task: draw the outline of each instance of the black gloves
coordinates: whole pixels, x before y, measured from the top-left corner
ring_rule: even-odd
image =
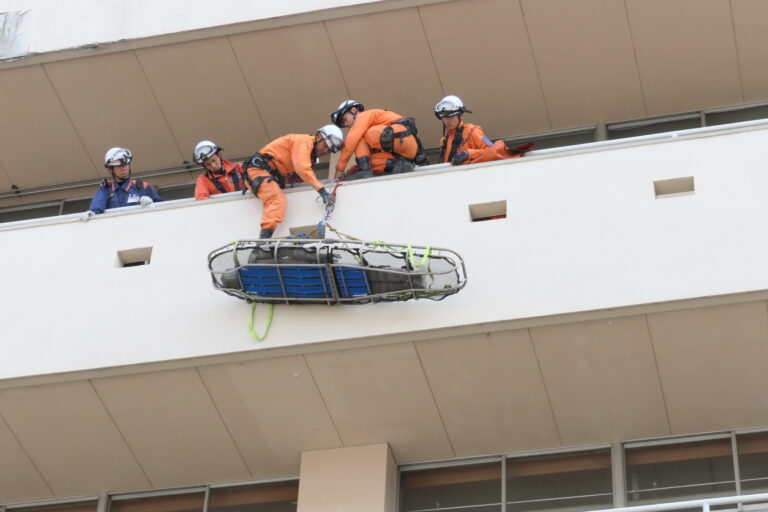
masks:
[[[323,203],[326,205],[334,205],[335,203],[335,197],[330,195],[325,188],[318,189],[318,193],[322,199]]]
[[[452,165],[460,165],[470,158],[469,157],[468,151],[464,151],[459,153],[454,156],[451,162]]]

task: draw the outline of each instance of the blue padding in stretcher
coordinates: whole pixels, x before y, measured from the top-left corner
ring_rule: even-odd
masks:
[[[359,268],[339,267],[334,267],[334,275],[339,293],[340,297],[344,298],[362,296],[370,294],[370,289],[366,277],[365,271]]]
[[[329,282],[326,268],[313,266],[247,266],[239,270],[244,290],[247,294],[270,297],[317,298],[324,298],[333,297],[332,288]],[[282,287],[280,281],[282,275]]]

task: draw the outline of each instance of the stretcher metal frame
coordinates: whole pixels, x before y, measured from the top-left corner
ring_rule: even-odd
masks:
[[[464,261],[456,252],[442,248],[335,239],[268,239],[264,240],[240,240],[213,250],[208,257],[208,266],[214,288],[250,303],[285,304],[362,304],[404,301],[415,299],[441,300],[461,290],[467,283]],[[303,248],[309,255],[314,251],[315,261],[277,262],[284,250]],[[272,254],[274,261],[259,263],[238,261],[238,254],[251,250],[263,251],[259,255]],[[375,284],[372,279],[381,277],[407,284],[396,289],[374,292]],[[368,260],[377,255],[404,262],[400,268],[371,265]],[[334,261],[334,251],[341,251],[346,255],[357,254],[357,264]],[[226,253],[232,253],[233,266],[223,270],[214,268],[214,261],[222,257],[231,257]],[[302,278],[314,282],[309,292],[295,291]],[[263,294],[267,280],[272,291]],[[278,293],[274,293],[275,281],[279,286]],[[393,286],[392,282],[385,282],[382,286]],[[238,288],[230,287],[236,281]],[[229,286],[225,281],[228,276]]]

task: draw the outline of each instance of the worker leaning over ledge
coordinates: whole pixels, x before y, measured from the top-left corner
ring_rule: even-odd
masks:
[[[131,179],[131,169],[132,153],[127,148],[113,147],[106,152],[104,165],[113,177],[111,181],[103,179],[98,190],[90,203],[89,210],[82,215],[81,219],[86,221],[94,215],[102,213],[107,209],[135,205],[148,206],[157,201],[163,201],[162,197],[148,184],[139,178]]]
[[[500,140],[494,143],[487,137],[480,126],[463,122],[462,115],[473,111],[467,109],[460,98],[454,95],[448,95],[438,102],[434,109],[435,115],[443,124],[443,137],[440,144],[440,162],[445,163],[449,162],[453,165],[467,164],[521,157],[533,148],[533,143],[527,143],[513,149],[507,148],[504,142]]]
[[[284,220],[287,204],[285,196],[281,189],[285,188],[285,177],[295,173],[318,192],[326,205],[333,199],[318,180],[312,167],[313,162],[318,158],[341,149],[344,144],[343,134],[337,126],[327,125],[320,128],[314,136],[306,134],[289,134],[276,139],[265,146],[243,165],[246,183],[253,193],[264,202],[261,223],[260,239],[271,238],[278,224]]]
[[[343,174],[346,181],[366,178],[387,173],[396,174],[413,171],[415,165],[427,165],[428,163],[422,149],[414,119],[405,117],[390,111],[379,109],[365,110],[364,106],[355,100],[346,100],[339,105],[338,109],[331,114],[331,119],[336,126],[350,128],[344,148],[336,167],[336,171]],[[352,153],[357,159],[357,170],[344,175]]]
[[[222,157],[222,148],[210,140],[204,140],[197,144],[193,152],[193,160],[198,164],[202,165],[206,172],[198,176],[195,188],[194,196],[196,200],[205,200],[216,194],[244,190],[244,172],[240,163],[235,164]]]

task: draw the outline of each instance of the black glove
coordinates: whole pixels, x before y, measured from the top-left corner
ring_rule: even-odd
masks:
[[[322,200],[325,205],[334,205],[335,203],[335,197],[330,195],[325,188],[322,188],[317,191],[322,199]]]
[[[460,165],[470,158],[469,157],[468,151],[464,151],[459,153],[454,156],[451,162],[452,165]]]

